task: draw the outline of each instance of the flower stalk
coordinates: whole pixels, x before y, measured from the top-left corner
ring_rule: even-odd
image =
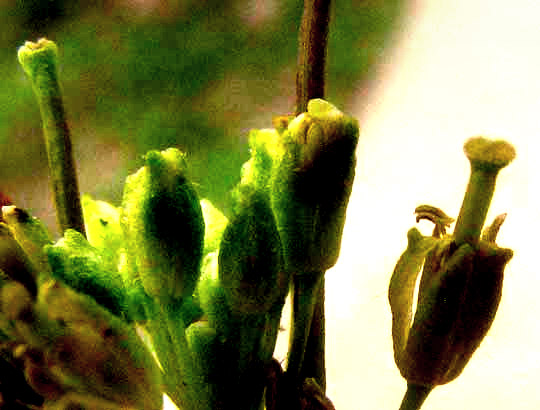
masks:
[[[429,394],[433,388],[432,386],[426,386],[408,383],[407,389],[399,410],[419,410]]]

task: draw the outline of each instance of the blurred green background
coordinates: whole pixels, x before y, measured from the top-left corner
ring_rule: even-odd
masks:
[[[0,190],[8,194],[16,204],[43,218],[54,232],[56,227],[48,183],[45,152],[38,109],[31,87],[16,59],[16,49],[26,41],[44,37],[54,40],[60,47],[60,74],[82,192],[119,204],[125,177],[140,166],[142,155],[148,150],[176,146],[189,154],[192,178],[201,196],[208,198],[227,212],[229,191],[238,180],[240,166],[248,157],[247,137],[249,129],[271,127],[272,116],[290,113],[294,110],[297,37],[303,6],[303,0],[258,0],[96,1],[29,0],[0,2],[0,72],[4,81],[0,97]],[[403,9],[403,2],[396,0],[336,0],[333,5],[328,54],[327,98],[346,112],[354,97],[366,92],[372,71],[389,40]]]

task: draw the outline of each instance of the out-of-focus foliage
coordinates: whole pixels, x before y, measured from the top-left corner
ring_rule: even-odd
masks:
[[[45,153],[39,116],[30,85],[16,62],[16,49],[27,40],[45,36],[63,45],[59,69],[76,152],[78,146],[95,147],[89,141],[95,140],[108,151],[118,151],[117,169],[108,171],[108,176],[104,181],[100,158],[90,152],[78,159],[79,168],[86,179],[81,181],[81,191],[118,203],[121,195],[122,181],[139,157],[148,150],[177,146],[188,154],[193,168],[190,172],[201,196],[209,198],[227,213],[228,193],[237,181],[241,164],[247,159],[247,137],[249,128],[269,126],[268,116],[291,113],[294,109],[294,84],[298,29],[303,5],[302,0],[156,1],[149,0],[133,2],[114,0],[95,2],[50,0],[44,1],[29,0],[0,3],[0,13],[3,23],[0,29],[0,69],[4,85],[0,94],[0,178],[3,186],[14,176],[25,178],[45,174]],[[397,0],[336,0],[331,21],[328,62],[327,100],[344,107],[379,56],[400,13],[402,2]],[[17,192],[8,192],[17,203]]]

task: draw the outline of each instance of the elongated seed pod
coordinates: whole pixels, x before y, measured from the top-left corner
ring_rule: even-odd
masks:
[[[55,43],[47,39],[43,38],[34,43],[27,41],[18,51],[19,62],[30,79],[37,98],[43,124],[43,128],[53,191],[59,225],[62,233],[67,229],[74,229],[85,235],[84,223],[78,188],[78,184],[72,151],[70,133],[65,114],[57,70],[58,49]]]

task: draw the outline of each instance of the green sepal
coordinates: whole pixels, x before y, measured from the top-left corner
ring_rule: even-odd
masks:
[[[49,245],[45,247],[51,269],[52,275],[77,291],[93,297],[99,304],[117,316],[128,319],[130,310],[123,281],[120,275],[117,271],[110,269],[104,261],[104,257],[100,251],[89,244],[82,234],[74,230],[68,229],[62,238],[53,245]]]
[[[146,165],[134,174],[128,177],[125,184],[122,208],[121,223],[125,234],[128,263],[140,278],[142,284],[148,294],[159,299],[163,303],[168,303],[171,299],[191,296],[199,276],[199,270],[203,251],[204,229],[204,221],[200,204],[193,186],[186,178],[186,165],[184,156],[178,149],[170,148],[164,151],[150,151],[145,157]]]
[[[395,359],[397,363],[400,356],[405,349],[413,316],[412,308],[416,282],[427,254],[438,242],[437,238],[423,236],[416,228],[411,228],[407,234],[408,244],[406,250],[400,257],[394,269],[390,282],[388,295],[392,316],[392,333]]]

